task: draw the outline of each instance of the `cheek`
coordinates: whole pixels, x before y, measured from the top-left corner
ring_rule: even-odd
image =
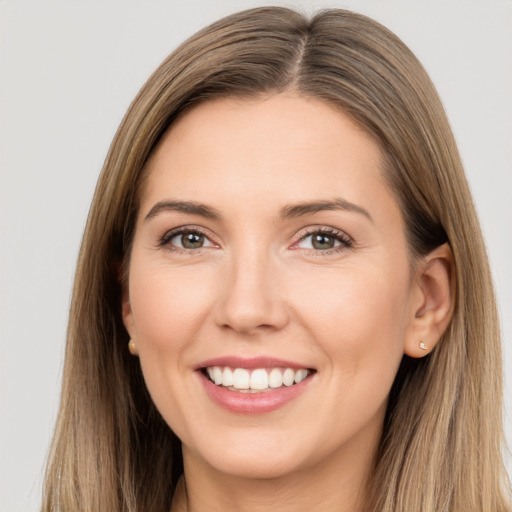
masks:
[[[130,300],[139,351],[139,358],[146,385],[154,403],[166,421],[181,438],[187,438],[188,425],[179,411],[187,410],[186,405],[193,402],[193,397],[188,394],[190,390],[183,386],[184,378],[192,372],[190,365],[190,350],[194,343],[200,336],[199,332],[205,320],[204,306],[211,292],[204,284],[204,276],[198,275],[197,270],[194,278],[187,269],[172,273],[165,263],[152,266],[140,259],[134,253],[130,275]]]
[[[383,273],[379,267],[366,266],[336,269],[322,275],[317,274],[314,279],[302,281],[301,303],[297,305],[302,321],[314,335],[315,340],[330,360],[333,373],[338,373],[343,385],[357,386],[359,381],[362,387],[369,386],[374,382],[391,383],[403,354],[404,342],[407,330],[409,313],[408,309],[409,287],[408,275],[403,272],[396,274],[390,267]]]
[[[317,278],[304,296],[309,296],[301,308],[303,312],[302,321],[314,335],[315,343],[326,356],[322,369],[326,385],[323,404],[319,405],[325,431],[341,432],[337,435],[348,437],[363,430],[366,425],[377,425],[380,430],[386,408],[388,395],[403,356],[403,345],[407,322],[404,304],[407,298],[407,284],[403,278],[399,279],[395,276],[381,277],[367,268],[363,273],[354,269],[349,273],[337,272],[323,283]],[[327,448],[334,449],[337,437],[333,436],[332,440],[326,443]],[[345,427],[340,430],[341,421]]]
[[[139,260],[134,253],[130,275],[130,299],[141,367],[148,390],[155,404],[167,422],[177,431],[184,431],[180,416],[175,413],[181,409],[181,403],[190,399],[182,388],[183,378],[191,372],[188,355],[204,320],[202,304],[206,303],[208,292],[204,287],[199,285],[204,279],[192,279],[186,272],[170,272],[165,263],[156,265]]]
[[[134,264],[133,271],[130,276],[130,297],[136,332],[141,351],[151,350],[160,354],[171,352],[175,353],[183,350],[194,336],[204,317],[202,305],[208,302],[210,293],[201,275],[189,276],[187,272],[170,272],[164,268],[158,267],[141,272],[137,269],[145,267]]]

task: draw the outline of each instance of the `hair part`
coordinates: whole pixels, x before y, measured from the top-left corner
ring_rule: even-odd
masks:
[[[254,98],[290,90],[339,107],[379,142],[386,159],[386,176],[402,210],[411,256],[420,257],[447,240],[451,246],[457,274],[455,314],[440,343],[430,355],[416,361],[405,356],[390,394],[386,423],[365,510],[403,512],[507,511],[505,473],[501,456],[502,441],[500,336],[490,272],[483,240],[455,142],[440,100],[425,70],[406,46],[390,31],[365,16],[342,10],[323,10],[309,19],[287,8],[272,7],[247,10],[227,17],[202,30],[178,47],[156,70],[133,101],[114,138],[97,185],[81,247],[70,314],[60,410],[47,470],[43,511],[168,511],[182,466],[180,442],[158,413],[147,392],[139,365],[126,350],[128,337],[121,320],[122,283],[127,287],[127,273],[146,161],[165,132],[178,116],[196,103],[222,97]]]

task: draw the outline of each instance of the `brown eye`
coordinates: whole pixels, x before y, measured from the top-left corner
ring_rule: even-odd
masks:
[[[199,248],[203,246],[205,237],[196,233],[186,233],[179,236],[182,247],[188,249],[195,249]]]
[[[314,249],[320,250],[331,249],[335,247],[335,243],[336,241],[334,237],[328,235],[322,234],[316,234],[312,236],[312,245]]]
[[[307,249],[314,251],[318,254],[324,253],[329,254],[333,251],[339,252],[349,248],[353,245],[351,238],[343,232],[338,230],[324,228],[310,233],[302,237],[293,247],[297,249]]]
[[[204,235],[201,232],[188,230],[182,230],[184,231],[175,232],[163,238],[161,245],[166,246],[170,249],[174,248],[188,250],[196,250],[201,248],[214,246],[214,244]]]

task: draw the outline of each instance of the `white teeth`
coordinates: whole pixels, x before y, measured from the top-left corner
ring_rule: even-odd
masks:
[[[269,384],[269,379],[267,371],[263,369],[257,369],[252,372],[250,379],[250,389],[260,390],[267,389]]]
[[[277,388],[281,387],[283,383],[282,374],[281,370],[277,368],[273,368],[270,373],[268,379],[269,387],[272,388]]]
[[[307,376],[307,370],[303,369],[299,370],[295,373],[295,378],[294,380],[296,384],[297,384],[304,380]]]
[[[249,384],[249,372],[245,369],[240,368],[236,368],[233,373],[233,386],[237,389],[249,389],[250,385]]]
[[[213,370],[213,379],[215,383],[215,384],[219,385],[222,384],[223,380],[223,376],[222,371],[219,367],[214,367]]]
[[[227,387],[236,390],[263,391],[282,387],[283,385],[288,387],[301,382],[308,377],[310,371],[306,369],[295,370],[291,368],[280,369],[276,368],[269,370],[263,368],[255,369],[251,371],[243,368],[234,368],[214,366],[206,368],[207,373],[211,381],[217,385]]]
[[[295,377],[295,373],[292,369],[288,368],[284,371],[283,378],[283,384],[286,386],[290,386],[294,384]]]
[[[233,378],[233,374],[232,370],[228,367],[226,367],[223,372],[222,377],[222,385],[227,386],[233,386],[234,381]]]

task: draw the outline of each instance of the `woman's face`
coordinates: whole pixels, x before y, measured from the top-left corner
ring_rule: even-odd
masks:
[[[249,101],[224,99],[201,103],[178,119],[164,136],[147,165],[148,178],[143,188],[129,269],[129,290],[122,305],[125,325],[136,344],[147,386],[158,410],[183,443],[185,460],[225,473],[261,477],[285,475],[298,470],[371,458],[381,432],[388,394],[403,354],[405,341],[410,335],[417,299],[400,210],[383,176],[381,153],[377,144],[342,112],[318,100],[300,97],[289,93]]]

